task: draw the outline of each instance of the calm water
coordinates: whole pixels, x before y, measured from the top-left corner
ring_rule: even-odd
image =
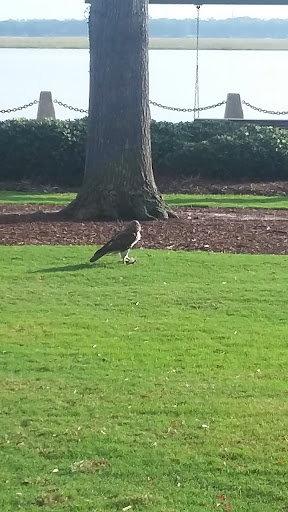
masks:
[[[21,105],[38,98],[40,90],[51,90],[54,98],[86,110],[88,105],[89,71],[89,55],[88,50],[0,49],[0,110]],[[236,92],[241,94],[241,98],[255,105],[271,110],[288,110],[288,51],[200,51],[200,106],[204,106],[224,100],[228,92]],[[150,52],[150,99],[165,105],[189,108],[194,106],[195,60],[195,51],[154,51]],[[192,120],[193,114],[176,113],[152,107],[151,112],[154,119],[178,122]],[[200,114],[200,117],[222,118],[224,114],[224,106]],[[56,116],[61,119],[79,117],[80,115],[56,106]],[[270,118],[275,116],[257,113],[244,106],[244,118]],[[35,118],[38,107],[34,106],[13,117]],[[0,114],[0,121],[14,116]]]

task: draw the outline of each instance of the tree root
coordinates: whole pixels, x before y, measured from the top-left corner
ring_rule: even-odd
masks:
[[[126,196],[127,201],[117,202],[117,196],[110,194],[109,198],[99,193],[99,197],[93,197],[93,202],[90,198],[81,197],[81,194],[61,211],[64,219],[77,221],[117,221],[122,220],[127,221],[135,219],[141,221],[166,220],[169,218],[177,218],[176,213],[165,203],[161,197],[155,194],[148,195],[145,191],[143,195],[138,193]]]

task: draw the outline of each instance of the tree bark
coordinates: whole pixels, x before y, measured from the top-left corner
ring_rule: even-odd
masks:
[[[91,5],[89,29],[90,33],[90,92],[86,162],[83,184],[75,200],[66,208],[65,213],[78,220],[98,219],[109,220],[119,219],[128,220],[132,219],[147,220],[154,218],[164,219],[173,214],[158,192],[153,175],[151,155],[149,93],[148,70],[148,0],[94,0]]]

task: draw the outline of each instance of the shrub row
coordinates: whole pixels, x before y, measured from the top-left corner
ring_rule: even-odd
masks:
[[[85,150],[87,126],[86,119],[72,121],[45,121],[40,123],[33,120],[13,120],[0,123],[0,181],[29,181],[36,184],[73,187],[78,186],[82,181],[85,158]]]
[[[196,176],[205,179],[237,181],[282,180],[288,179],[288,131],[276,128],[251,125],[241,126],[235,123],[207,121],[199,123],[172,123],[151,121],[153,164],[155,175],[186,176]],[[81,184],[84,170],[87,123],[87,117],[79,120],[41,122],[26,120],[13,120],[0,123],[0,181],[29,181],[33,183],[57,186],[76,187]]]

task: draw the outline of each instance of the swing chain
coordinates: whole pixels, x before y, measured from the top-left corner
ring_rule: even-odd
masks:
[[[195,80],[195,85],[194,106],[194,121],[196,117],[196,113],[197,111],[197,116],[199,119],[199,111],[200,113],[199,106],[199,39],[200,17],[200,9],[201,5],[196,5],[197,12],[196,25],[196,59]]]

